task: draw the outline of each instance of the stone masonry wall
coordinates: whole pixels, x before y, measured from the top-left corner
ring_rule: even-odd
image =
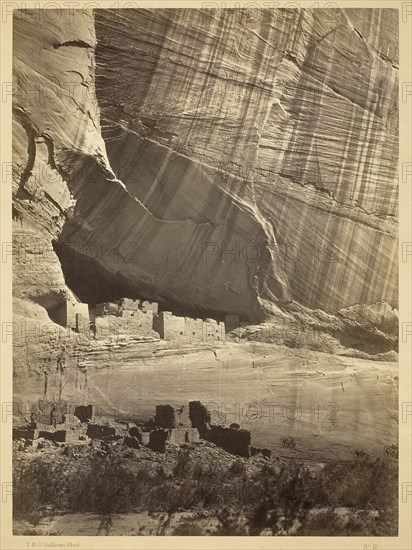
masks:
[[[195,319],[188,317],[181,317],[175,316],[170,312],[161,312],[154,318],[154,326],[162,339],[169,340],[175,340],[191,342],[225,342],[225,326],[223,322],[218,322],[212,319]]]

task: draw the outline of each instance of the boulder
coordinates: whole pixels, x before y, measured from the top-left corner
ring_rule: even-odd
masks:
[[[127,446],[131,448],[139,449],[141,447],[141,443],[138,438],[130,436],[125,436],[123,440],[123,443]]]
[[[136,438],[141,444],[142,440],[142,431],[139,427],[135,426],[131,426],[128,431],[129,435]]]
[[[54,446],[53,442],[50,440],[42,438],[39,438],[34,446],[36,448],[39,450],[44,449],[50,448]]]
[[[62,419],[65,426],[79,426],[81,423],[81,421],[79,417],[74,414],[71,414],[67,413],[63,415],[63,419]]]

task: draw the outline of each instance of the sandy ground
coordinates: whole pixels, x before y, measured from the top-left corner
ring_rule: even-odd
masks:
[[[202,518],[195,512],[176,513],[167,521],[167,514],[159,513],[150,515],[145,512],[141,513],[115,514],[108,519],[93,513],[66,514],[43,519],[38,525],[34,526],[30,522],[20,521],[14,523],[14,535],[23,535],[29,532],[40,535],[79,536],[132,536],[141,535],[146,536],[171,535],[177,526],[185,522],[195,521],[197,528],[201,528],[205,532],[209,529],[214,532],[218,524],[216,517],[209,517],[206,512]]]

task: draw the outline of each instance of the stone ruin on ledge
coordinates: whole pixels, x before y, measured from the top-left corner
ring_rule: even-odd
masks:
[[[96,417],[93,413],[93,405],[80,405],[74,408],[74,414],[67,414],[62,416],[56,426],[33,423],[15,427],[13,431],[13,439],[24,441],[25,446],[37,448],[42,441],[47,440],[57,444],[72,443],[76,441],[86,442],[92,440],[117,441],[131,448],[138,449],[145,446],[156,452],[165,453],[168,445],[196,444],[203,440],[208,441],[234,455],[247,458],[258,453],[270,458],[270,451],[263,449],[258,449],[251,446],[251,432],[234,425],[227,427],[211,423],[211,414],[200,401],[192,401],[186,406],[173,406],[169,404],[157,405],[154,420],[150,422],[137,424],[133,422],[117,422],[105,417]]]

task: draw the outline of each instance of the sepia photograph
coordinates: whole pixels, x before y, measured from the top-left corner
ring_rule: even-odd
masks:
[[[10,172],[12,319],[2,327],[3,341],[12,345],[12,410],[7,428],[12,434],[12,535],[19,537],[61,537],[259,537],[395,537],[399,536],[399,422],[399,285],[400,31],[403,9],[338,3],[228,6],[217,1],[186,7],[121,6],[76,3],[76,7],[20,8],[12,12],[12,82],[2,89],[12,109],[12,166]]]

